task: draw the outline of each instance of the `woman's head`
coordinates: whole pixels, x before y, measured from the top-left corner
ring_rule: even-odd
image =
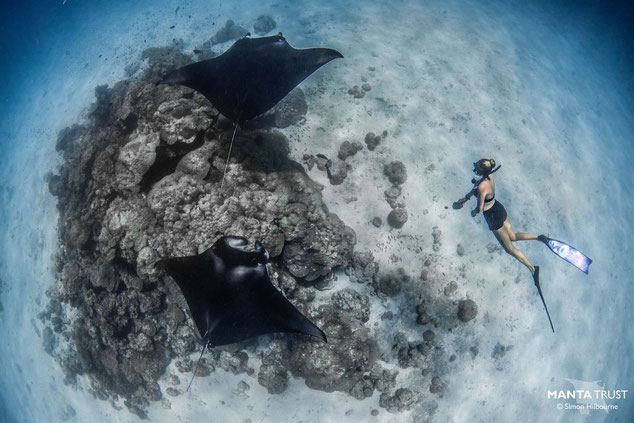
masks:
[[[473,171],[478,175],[485,177],[492,173],[492,172],[495,167],[495,159],[481,159],[474,163],[474,167]]]

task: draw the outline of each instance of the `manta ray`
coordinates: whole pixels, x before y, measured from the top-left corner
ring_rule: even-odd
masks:
[[[193,63],[169,72],[157,84],[182,85],[191,88],[205,96],[217,110],[234,123],[234,129],[229,150],[229,156],[238,125],[243,123],[269,110],[285,97],[289,92],[320,67],[334,59],[344,57],[338,51],[328,48],[318,48],[296,49],[289,44],[280,32],[274,36],[251,38],[248,35],[237,41],[225,52],[214,58]]]
[[[318,48],[296,49],[290,46],[280,32],[279,35],[255,38],[245,37],[237,41],[224,53],[214,58],[187,65],[170,72],[161,79],[158,84],[176,84],[186,86],[197,91],[207,98],[219,112],[236,124],[241,124],[269,110],[312,73],[331,60],[344,57],[337,50],[326,48]]]
[[[296,309],[272,283],[266,266],[269,260],[269,252],[256,240],[254,251],[247,251],[248,241],[244,237],[226,236],[216,241],[211,247],[202,253],[194,256],[171,258],[156,262],[175,280],[186,300],[190,312],[203,343],[202,355],[206,347],[213,347],[237,342],[264,334],[281,332],[305,334],[326,342],[327,338],[323,331]]]

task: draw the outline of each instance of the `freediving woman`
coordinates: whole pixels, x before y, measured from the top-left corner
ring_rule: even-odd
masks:
[[[479,180],[474,179],[474,190],[477,197],[477,206],[471,212],[472,217],[475,217],[478,213],[482,212],[489,228],[493,233],[506,252],[516,258],[530,270],[548,317],[551,328],[554,334],[554,327],[543,296],[539,282],[539,266],[534,266],[523,253],[513,245],[512,241],[525,240],[539,240],[543,242],[542,235],[538,236],[530,233],[518,232],[514,231],[508,218],[506,210],[499,200],[495,200],[495,182],[492,174],[500,167],[495,168],[496,164],[494,159],[481,159],[474,163],[474,172],[477,176],[481,176]]]
[[[514,257],[529,269],[536,284],[539,282],[539,266],[534,266],[522,252],[513,245],[513,241],[528,240],[539,240],[538,236],[534,234],[522,232],[515,232],[508,218],[506,210],[500,201],[495,199],[495,181],[493,175],[496,169],[496,164],[494,159],[481,159],[474,163],[474,173],[481,178],[474,182],[477,195],[477,206],[470,212],[474,218],[478,213],[483,212],[485,220],[489,228],[493,233],[498,241],[507,253]]]
[[[544,243],[556,254],[563,259],[581,270],[587,274],[589,266],[592,262],[590,258],[573,247],[561,241],[549,238],[544,235],[538,235],[522,232],[515,232],[508,218],[506,210],[502,204],[495,197],[495,181],[492,174],[499,169],[494,159],[481,159],[474,163],[474,173],[481,178],[471,180],[474,184],[474,189],[463,198],[454,203],[453,208],[458,209],[473,195],[477,195],[477,206],[470,212],[473,218],[481,211],[489,228],[507,253],[513,256],[530,270],[549,319],[551,330],[555,331],[541,289],[539,281],[539,266],[534,266],[522,252],[514,246],[513,242],[523,240],[537,240]]]

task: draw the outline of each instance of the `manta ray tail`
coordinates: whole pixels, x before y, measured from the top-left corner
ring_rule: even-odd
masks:
[[[548,246],[550,250],[561,258],[583,271],[584,273],[588,274],[589,267],[592,262],[590,258],[573,247],[561,241],[549,238],[543,235],[539,235],[537,239]]]
[[[193,372],[192,377],[189,384],[187,388],[187,392],[188,392],[190,388],[195,376],[197,372],[198,367],[204,353],[207,343],[205,343],[201,352],[201,354],[198,361],[197,362]]]
[[[232,147],[238,127],[237,123],[234,124],[234,129],[230,144],[230,145],[227,158],[224,169],[220,189],[220,193],[222,193],[222,190],[228,165],[230,158]]]

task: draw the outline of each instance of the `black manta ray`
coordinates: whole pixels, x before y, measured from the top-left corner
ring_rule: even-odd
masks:
[[[281,33],[274,36],[255,38],[245,37],[235,42],[226,52],[214,58],[187,65],[168,73],[158,84],[178,84],[194,89],[206,97],[218,111],[232,121],[235,125],[221,185],[221,190],[237,128],[241,124],[269,110],[312,73],[331,60],[344,57],[335,49],[321,48],[296,49],[290,46]]]
[[[269,110],[312,73],[325,64],[334,59],[343,57],[337,50],[325,48],[296,49],[290,46],[281,33],[274,36],[255,38],[245,37],[235,42],[226,52],[214,58],[187,65],[169,73],[158,83],[184,85],[201,93],[225,116],[236,124],[241,124]]]
[[[282,332],[291,332],[305,334],[326,341],[325,333],[311,322],[292,305],[279,290],[272,285],[266,266],[270,255],[258,240],[255,244],[255,251],[246,251],[248,241],[243,237],[227,236],[220,239],[210,248],[199,255],[166,259],[158,262],[176,282],[184,295],[197,328],[204,344],[203,349],[237,342],[263,334]]]

